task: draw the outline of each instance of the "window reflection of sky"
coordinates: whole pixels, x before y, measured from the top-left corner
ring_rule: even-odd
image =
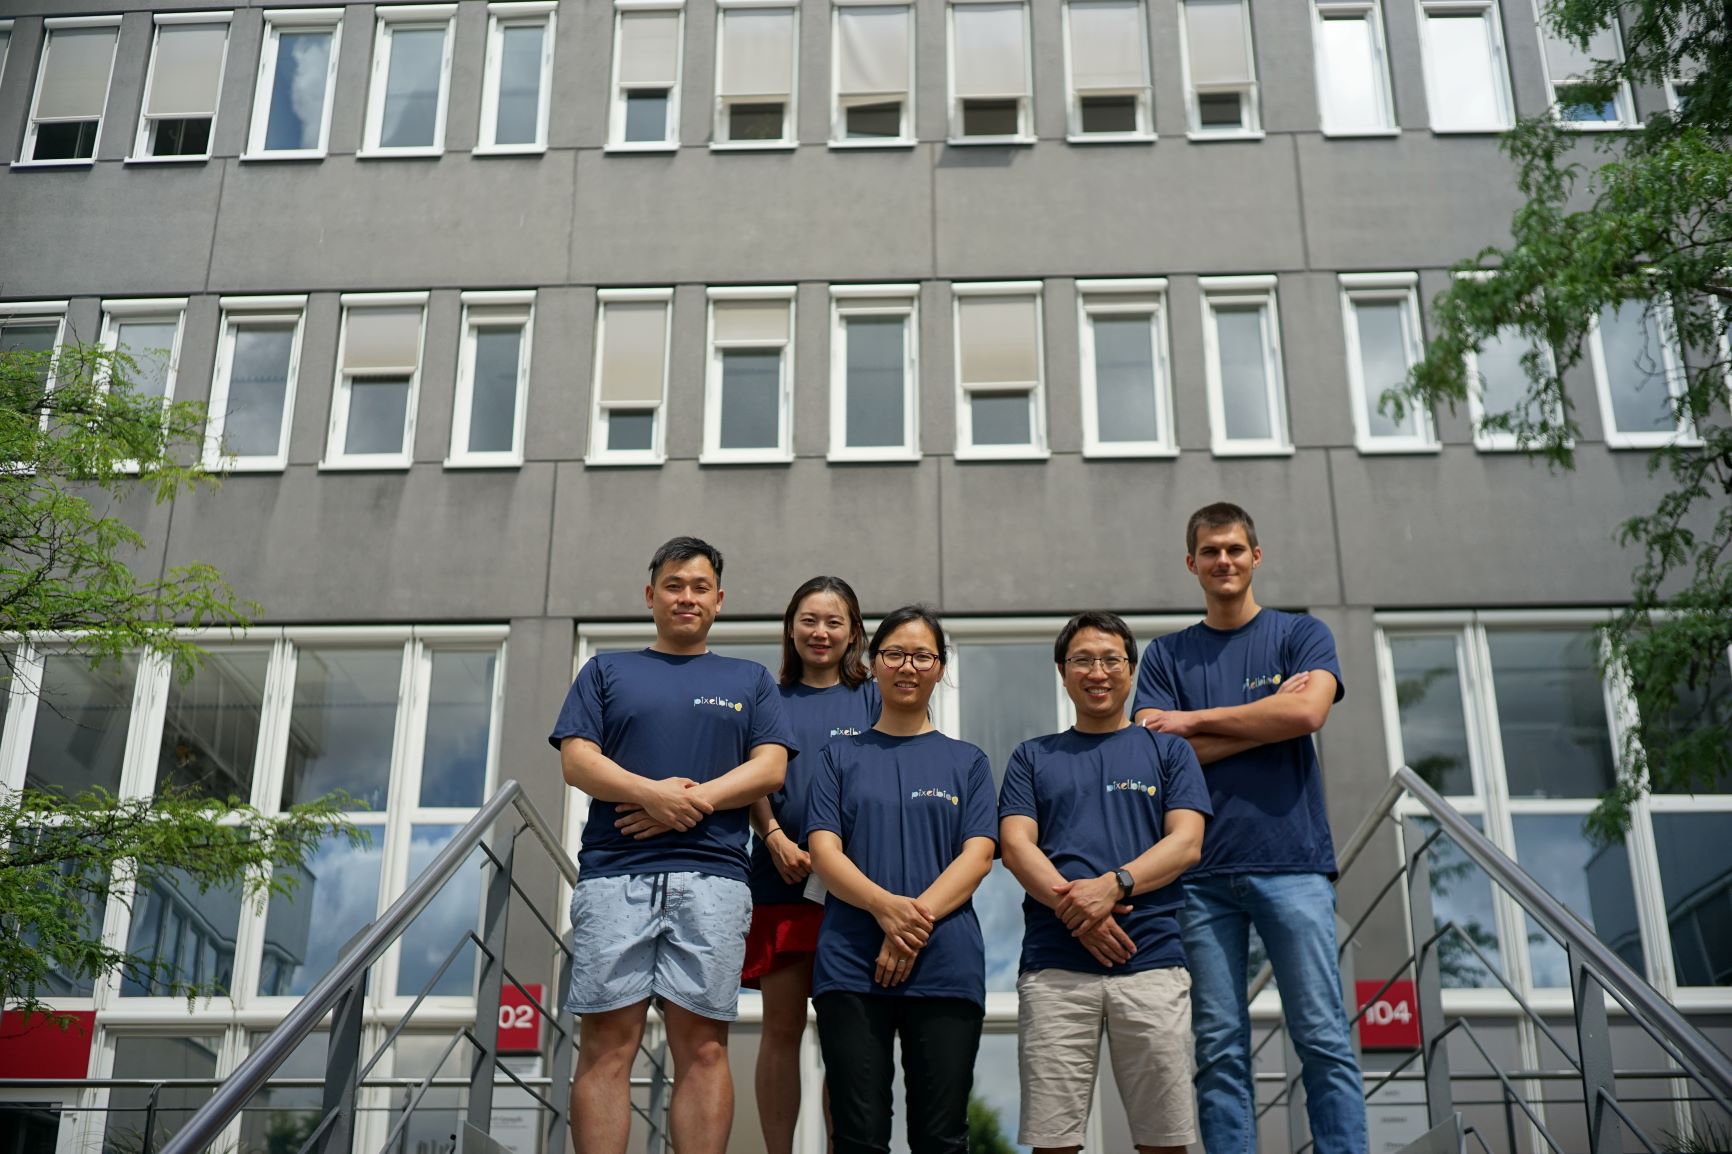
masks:
[[[1580,917],[1639,974],[1643,970],[1643,959],[1626,848],[1620,845],[1596,849],[1585,834],[1581,815],[1518,815],[1512,818],[1519,862],[1549,892]],[[1565,950],[1529,917],[1527,931],[1533,984],[1542,987],[1566,987],[1570,984]]]
[[[1428,783],[1446,795],[1472,795],[1473,787],[1454,635],[1416,635],[1389,637],[1404,762]]]
[[[1470,988],[1496,985],[1496,980],[1462,939],[1464,933],[1488,958],[1502,969],[1490,881],[1446,834],[1432,843],[1427,855],[1434,922],[1438,928],[1455,921],[1459,931],[1442,936],[1437,943],[1442,985],[1446,988]],[[1429,818],[1418,818],[1416,823],[1426,837],[1436,826]],[[1477,829],[1483,829],[1483,820],[1476,815],[1467,819]]]
[[[386,807],[403,659],[401,647],[376,650],[301,650],[298,655],[294,704],[290,721],[290,743],[282,796],[285,805],[311,801],[340,788],[349,792],[358,807],[378,812]]]
[[[1689,986],[1732,985],[1732,838],[1728,838],[1728,814],[1722,813],[1656,813],[1653,820],[1666,916],[1671,930],[1674,961],[1679,984]]]
[[[433,653],[429,704],[419,804],[430,807],[478,807],[484,801],[496,651],[442,651]]]
[[[1504,764],[1511,797],[1594,798],[1612,785],[1614,778],[1613,748],[1608,729],[1602,679],[1596,665],[1593,634],[1586,630],[1490,630],[1486,635],[1492,663]]]
[[[363,845],[353,846],[344,837],[327,837],[311,860],[291,898],[278,895],[270,900],[266,922],[263,965],[259,993],[301,996],[332,967],[342,946],[378,913],[379,878],[383,855],[382,830],[372,829]]]
[[[283,31],[278,38],[277,57],[265,143],[265,150],[317,149],[322,126],[332,39],[329,31],[297,32]]]
[[[402,937],[397,992],[406,996],[418,995],[456,943],[478,926],[483,856],[477,850],[414,921]],[[460,829],[457,825],[416,825],[412,829],[407,877],[416,878]],[[471,942],[428,992],[438,996],[467,996],[473,992],[476,956]]]

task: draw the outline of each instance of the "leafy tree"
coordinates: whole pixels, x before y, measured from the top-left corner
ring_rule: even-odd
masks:
[[[997,1110],[980,1097],[971,1095],[967,1105],[968,1147],[970,1154],[1015,1154],[1017,1148],[1004,1133],[1001,1119]]]
[[[1494,275],[1461,278],[1434,300],[1435,336],[1405,385],[1384,395],[1385,408],[1399,415],[1409,406],[1458,405],[1470,396],[1465,357],[1501,335],[1526,339],[1527,394],[1508,412],[1488,414],[1481,427],[1512,434],[1524,449],[1556,468],[1572,468],[1580,429],[1562,377],[1581,362],[1592,323],[1605,309],[1636,308],[1674,333],[1687,361],[1673,412],[1694,437],[1652,451],[1648,471],[1665,479],[1653,509],[1623,521],[1616,536],[1637,555],[1629,604],[1603,629],[1608,676],[1626,677],[1642,720],[1627,733],[1620,753],[1618,779],[1589,820],[1592,834],[1616,841],[1628,830],[1633,803],[1646,791],[1711,791],[1732,786],[1732,679],[1725,673],[1732,630],[1732,432],[1726,417],[1732,292],[1732,4],[1725,0],[1546,0],[1549,26],[1580,47],[1623,16],[1624,61],[1597,61],[1593,75],[1565,90],[1571,107],[1610,101],[1621,83],[1658,87],[1678,81],[1679,110],[1655,115],[1637,130],[1584,137],[1546,116],[1523,121],[1503,142],[1526,202],[1512,220],[1510,245],[1486,248],[1456,269]]]
[[[181,630],[190,626],[244,626],[251,609],[209,565],[187,564],[156,578],[138,576],[127,564],[146,542],[121,516],[126,501],[140,490],[160,502],[213,479],[196,466],[205,412],[201,404],[165,401],[132,385],[138,365],[129,357],[90,346],[68,345],[56,353],[0,349],[0,639],[49,634],[57,647],[99,663],[142,651],[167,660],[182,677],[195,673],[202,650]],[[198,892],[234,887],[255,901],[290,890],[323,837],[358,832],[341,818],[339,795],[268,817],[237,800],[165,785],[154,797],[120,799],[98,789],[70,797],[41,789],[0,790],[0,1003],[29,1014],[45,1012],[55,992],[118,970],[157,993],[191,997],[217,992],[221,980],[177,973],[172,959],[110,947],[101,940],[101,913],[112,884],[140,891],[167,879]],[[16,650],[7,645],[0,691],[10,690]]]

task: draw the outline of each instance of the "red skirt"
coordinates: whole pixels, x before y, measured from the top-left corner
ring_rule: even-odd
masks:
[[[741,984],[748,988],[758,988],[760,978],[764,975],[815,954],[823,907],[808,901],[782,904],[754,905],[752,913],[752,922],[747,941]]]

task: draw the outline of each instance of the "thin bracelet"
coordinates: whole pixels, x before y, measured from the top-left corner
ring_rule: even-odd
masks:
[[[768,837],[773,834],[779,832],[784,832],[779,825],[775,825],[766,831],[764,835],[764,840],[767,842]]]

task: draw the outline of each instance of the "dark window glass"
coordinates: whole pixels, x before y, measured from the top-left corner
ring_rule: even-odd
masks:
[[[666,140],[669,105],[669,90],[632,90],[625,95],[624,142],[662,142]]]
[[[378,812],[386,807],[403,659],[401,647],[375,650],[351,649],[299,650],[282,801],[285,806],[311,801],[337,789],[347,790],[356,806]]]
[[[88,658],[72,652],[47,655],[39,687],[34,729],[26,769],[25,788],[57,791],[70,798],[95,786],[118,793],[133,700],[137,662],[130,657],[93,668]]]
[[[523,344],[523,329],[487,327],[476,330],[473,371],[474,376],[468,447],[470,452],[510,452],[515,436],[516,412],[520,358]]]
[[[898,138],[901,134],[902,107],[900,102],[891,102],[851,106],[845,110],[845,127],[847,139]]]
[[[734,141],[760,141],[779,140],[783,138],[784,105],[779,103],[730,104],[728,111],[728,139]]]
[[[95,141],[99,120],[40,123],[38,127],[32,159],[40,161],[55,160],[87,159],[93,156]]]
[[[1677,982],[1684,986],[1732,986],[1732,838],[1728,838],[1728,816],[1724,813],[1655,813],[1653,821],[1666,917],[1669,925]]]
[[[973,440],[974,445],[1028,445],[1032,443],[1031,417],[1028,393],[974,393],[970,394]]]
[[[189,681],[176,680],[171,684],[158,760],[157,791],[170,786],[191,790],[209,798],[250,800],[260,731],[265,679],[270,657],[267,651],[212,652]]]
[[[1595,635],[1587,630],[1492,630],[1487,635],[1496,694],[1500,733],[1509,792],[1513,797],[1596,797],[1612,786],[1615,776],[1614,752],[1606,715],[1603,679],[1597,665]]]
[[[1644,960],[1627,850],[1622,844],[1597,847],[1588,835],[1580,815],[1516,815],[1512,819],[1518,861],[1544,888],[1578,916],[1637,973],[1644,973]],[[1569,987],[1570,981],[1565,949],[1529,916],[1526,920],[1533,982],[1538,987]]]
[[[653,449],[655,410],[640,411],[613,409],[607,412],[608,434],[607,447],[609,451],[647,451]]]
[[[989,100],[969,99],[963,101],[962,122],[962,133],[964,137],[985,136],[1014,136],[1018,134],[1020,125],[1019,102],[1015,100]]]
[[[539,118],[543,47],[546,25],[505,26],[501,37],[500,80],[495,128],[495,144],[500,145],[529,144],[535,142]]]
[[[345,454],[399,453],[403,451],[411,381],[409,377],[382,377],[378,378],[356,378],[351,381],[348,421],[344,449]]]
[[[1237,93],[1210,93],[1197,95],[1199,125],[1204,128],[1238,128],[1243,126],[1242,96]]]
[[[902,446],[904,438],[904,379],[906,367],[905,334],[907,323],[903,317],[858,317],[846,319],[846,445],[853,448]]]
[[[159,157],[180,156],[202,156],[209,151],[212,118],[201,117],[188,119],[166,119],[157,121],[151,136],[151,155]]]
[[[133,1154],[147,1146],[159,1150],[212,1095],[215,1087],[165,1087],[155,1093],[155,1112],[149,1137],[144,1131],[150,1114],[152,1089],[147,1085],[111,1089],[105,1123],[102,1154]],[[214,1079],[221,1040],[220,1034],[185,1036],[120,1036],[115,1043],[112,1077],[119,1079]]]
[[[1137,99],[1133,96],[1095,96],[1080,98],[1081,128],[1084,133],[1133,133],[1138,131],[1137,116]]]
[[[781,352],[776,350],[727,349],[722,351],[721,407],[719,443],[723,449],[772,449],[778,447],[780,430]]]
[[[1435,789],[1447,795],[1472,795],[1474,791],[1455,635],[1390,635],[1389,640],[1403,753],[1406,764]]]

